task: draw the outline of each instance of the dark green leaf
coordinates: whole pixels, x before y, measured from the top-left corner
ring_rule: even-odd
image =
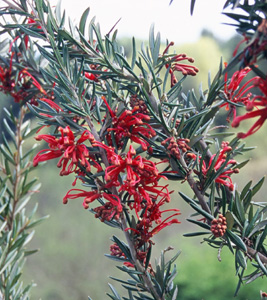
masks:
[[[226,233],[227,235],[230,239],[237,247],[245,252],[247,251],[246,245],[245,244],[240,237],[228,229],[226,229]]]
[[[193,14],[194,8],[196,0],[191,0],[190,12],[192,16]]]
[[[80,21],[79,26],[79,30],[83,36],[85,33],[85,27],[86,23],[90,10],[90,8],[87,8],[83,13],[81,18]]]
[[[210,225],[207,224],[203,222],[192,219],[186,219],[186,220],[199,226],[205,229],[210,230]]]

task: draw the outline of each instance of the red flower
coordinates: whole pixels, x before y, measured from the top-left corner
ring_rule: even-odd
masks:
[[[233,149],[229,146],[225,146],[220,152],[218,157],[216,158],[216,154],[212,155],[209,162],[208,166],[207,167],[205,161],[203,161],[202,168],[202,172],[204,176],[207,174],[210,169],[211,166],[215,173],[219,170],[226,161],[226,153],[231,151]],[[238,173],[240,171],[237,169],[232,169],[232,166],[236,165],[236,160],[230,159],[226,164],[224,171],[219,174],[215,180],[216,183],[222,184],[228,187],[230,191],[233,191],[234,187],[232,180],[229,176],[234,173]],[[213,164],[215,158],[216,160],[214,165]]]
[[[266,78],[265,80],[259,77],[255,77],[254,79],[253,77],[253,85],[251,85],[255,88],[259,88],[262,93],[262,95],[257,95],[253,97],[245,103],[246,107],[246,108],[249,112],[242,116],[238,116],[233,119],[232,126],[234,127],[238,127],[240,123],[241,122],[247,119],[256,118],[254,117],[259,117],[259,118],[252,126],[248,131],[247,133],[238,133],[238,137],[240,138],[244,138],[255,133],[256,131],[260,129],[267,118],[267,82]]]
[[[106,105],[109,111],[110,115],[112,119],[112,128],[107,128],[108,134],[108,140],[110,145],[112,145],[112,141],[111,132],[114,132],[115,140],[117,145],[120,149],[123,147],[125,138],[129,138],[133,142],[141,145],[143,150],[147,150],[149,143],[141,136],[143,136],[149,139],[156,135],[156,134],[152,127],[147,123],[151,118],[147,115],[137,112],[139,108],[134,106],[133,110],[125,110],[118,118],[115,112],[110,107],[104,96],[102,98]]]
[[[97,79],[96,75],[93,74],[88,72],[85,72],[84,75],[87,79],[97,82],[98,82],[98,77]]]
[[[240,88],[240,85],[242,81],[247,75],[251,70],[251,69],[247,67],[247,68],[236,71],[231,78],[230,82],[227,85],[227,74],[225,74],[224,95],[226,98],[226,100],[235,103],[242,103],[246,104],[247,100],[248,102],[252,93],[248,91],[254,87],[253,85],[249,86],[250,83],[254,81],[254,78],[248,81]],[[229,121],[231,115],[234,119],[235,116],[236,118],[236,106],[227,102],[227,103],[222,104],[221,107],[226,106],[226,110],[229,110],[228,118],[227,120]],[[225,62],[225,66],[227,65]]]
[[[86,191],[79,189],[72,189],[70,190],[69,190],[63,199],[63,204],[67,204],[69,199],[74,199],[82,197],[84,197],[83,205],[85,209],[87,209],[89,208],[89,204],[93,202],[95,200],[101,197],[101,194],[96,191],[97,190],[90,191]],[[79,193],[70,193],[74,191]]]
[[[30,93],[29,91],[34,86],[44,95],[48,94],[44,90],[39,82],[25,69],[22,70],[17,74],[16,70],[13,70],[13,60],[14,52],[10,56],[9,67],[4,68],[0,66],[0,91],[6,94],[10,94],[14,99],[15,103],[16,102],[24,101],[31,97],[30,101],[34,103],[35,102],[36,94]]]
[[[248,36],[244,35],[244,39],[240,42],[238,44],[233,54],[235,56],[239,47],[243,42],[247,42],[248,45],[244,48],[239,56],[239,60],[243,61],[242,62],[242,65],[245,66],[251,65],[257,62],[257,59],[260,54],[265,52],[266,51],[267,41],[266,37],[267,35],[267,21],[264,17],[261,22],[258,26],[257,30],[253,36]]]
[[[92,164],[98,171],[102,170],[101,166],[97,163],[92,155],[91,156],[88,149],[83,143],[88,139],[91,143],[94,142],[94,138],[90,132],[86,130],[82,133],[80,138],[76,140],[74,135],[69,126],[65,127],[66,128],[59,127],[59,131],[61,132],[61,136],[58,138],[52,135],[45,134],[36,136],[37,141],[44,140],[48,143],[49,149],[42,150],[34,157],[33,164],[35,167],[40,162],[56,158],[61,157],[57,165],[58,167],[62,168],[60,175],[67,175],[77,170],[78,164],[86,168],[86,171],[90,172]]]
[[[173,224],[177,224],[182,223],[176,218],[172,218],[180,214],[181,213],[177,212],[168,217],[162,221],[161,220],[157,223],[158,225],[153,228],[153,220],[154,219],[149,216],[144,215],[137,224],[135,229],[133,228],[128,228],[125,230],[130,230],[134,232],[135,233],[135,237],[134,237],[137,243],[136,247],[137,249],[142,247],[145,243],[152,243],[151,238],[156,234],[166,227],[171,225]],[[180,211],[177,209],[171,209],[173,210],[168,210],[171,211]]]
[[[103,192],[102,193],[95,190],[90,191],[86,191],[79,189],[70,189],[63,199],[63,203],[66,205],[69,199],[74,199],[82,197],[84,197],[83,203],[83,207],[87,209],[89,208],[89,204],[95,201],[96,199],[103,198],[107,200],[107,202],[103,205],[99,207],[93,209],[96,213],[95,217],[101,219],[101,221],[109,221],[113,219],[118,220],[119,220],[121,214],[123,210],[120,199],[117,195],[110,194]],[[79,193],[72,193],[73,191]]]
[[[171,87],[175,85],[178,81],[174,74],[175,70],[180,72],[184,75],[188,75],[195,76],[199,71],[200,70],[196,67],[191,65],[181,63],[179,62],[184,61],[186,60],[191,63],[193,63],[194,59],[190,57],[189,57],[185,54],[180,54],[170,58],[167,58],[167,62],[165,66],[168,69],[170,67],[169,73],[171,74]],[[172,46],[175,44],[172,42],[170,42],[163,52],[163,55],[166,55],[170,46]]]
[[[119,192],[125,191],[129,193],[128,199],[128,203],[131,209],[135,209],[138,213],[141,209],[145,200],[146,205],[152,205],[152,198],[151,193],[165,198],[169,201],[170,197],[169,192],[166,186],[159,186],[158,181],[162,178],[166,179],[166,177],[160,174],[155,163],[140,156],[135,156],[136,152],[131,145],[125,157],[122,156],[115,153],[114,149],[96,141],[92,146],[97,146],[105,149],[110,163],[111,165],[106,168],[105,172],[106,188],[110,188],[113,186],[119,186]],[[124,178],[122,181],[120,177]],[[131,199],[133,196],[133,202]]]

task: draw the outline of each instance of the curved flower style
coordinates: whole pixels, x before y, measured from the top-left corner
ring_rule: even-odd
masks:
[[[259,77],[255,77],[253,83],[253,87],[258,88],[259,88],[262,93],[262,95],[257,95],[255,96],[245,103],[246,104],[246,108],[249,112],[244,115],[235,117],[232,123],[233,128],[234,127],[238,127],[240,123],[241,122],[247,119],[256,118],[254,117],[259,117],[259,118],[246,133],[238,133],[238,137],[240,138],[244,138],[253,134],[262,127],[262,126],[267,118],[267,79],[263,79]]]
[[[224,82],[225,80],[224,89],[224,95],[227,99],[225,100],[230,101],[221,105],[221,108],[225,106],[227,111],[229,111],[227,119],[228,123],[230,120],[230,118],[235,118],[236,116],[236,108],[235,103],[241,103],[246,104],[246,103],[250,98],[252,94],[249,90],[253,88],[254,86],[249,84],[254,81],[254,77],[248,81],[241,87],[240,86],[241,83],[251,70],[248,66],[245,68],[237,71],[233,74],[229,83],[227,83],[228,79],[227,78],[227,72],[225,75]],[[224,66],[227,66],[226,62]],[[230,102],[234,103],[233,104],[229,103]]]
[[[110,188],[113,186],[119,186],[119,192],[125,191],[128,192],[128,204],[131,209],[135,209],[137,213],[142,209],[145,201],[145,205],[152,206],[152,199],[157,195],[161,197],[166,197],[165,201],[170,201],[170,193],[167,188],[167,186],[159,186],[158,182],[161,178],[168,179],[159,173],[155,163],[140,156],[136,156],[136,151],[131,145],[125,157],[124,157],[115,153],[114,148],[105,145],[99,142],[95,142],[92,146],[97,146],[105,149],[110,163],[111,165],[106,168],[105,172],[106,188]],[[133,202],[131,199],[133,196]]]
[[[226,109],[229,110],[228,119],[229,122],[230,116],[233,116],[232,127],[238,127],[240,123],[244,120],[252,118],[259,117],[259,118],[255,123],[248,131],[247,133],[238,133],[238,138],[244,138],[256,132],[262,126],[265,121],[267,117],[267,79],[264,79],[258,76],[253,77],[245,83],[240,87],[242,81],[248,74],[251,70],[249,66],[234,73],[228,85],[227,82],[227,74],[225,77],[225,81],[224,92],[226,99],[233,103],[225,103],[220,106],[226,106]],[[236,108],[235,103],[242,103],[246,106],[247,114],[240,116],[236,116]],[[261,91],[261,95],[255,95],[251,92],[258,88]]]
[[[180,209],[174,209],[160,210],[160,207],[169,201],[166,197],[162,197],[160,201],[157,202],[157,195],[150,206],[146,206],[143,211],[135,228],[128,228],[135,233],[136,237],[134,238],[138,241],[137,248],[139,248],[146,243],[151,241],[150,239],[156,234],[164,228],[173,224],[178,224],[181,222],[174,216],[180,215]],[[163,220],[162,219],[162,213],[173,212],[173,214]],[[153,222],[157,225],[153,228]]]
[[[13,59],[14,53],[12,53],[10,58],[9,67],[0,67],[0,91],[13,97],[15,102],[20,103],[18,102],[24,101],[30,98],[30,103],[36,104],[36,95],[28,91],[35,86],[43,96],[48,94],[44,90],[39,82],[25,69],[21,70],[17,75],[13,70]]]
[[[232,168],[236,163],[236,161],[232,159],[226,162],[226,153],[231,151],[233,149],[228,145],[227,141],[222,143],[223,148],[216,159],[216,154],[212,155],[209,162],[208,167],[205,162],[206,161],[203,161],[202,168],[202,172],[204,176],[207,175],[207,174],[211,167],[215,172],[215,173],[219,171],[224,164],[226,163],[226,164],[222,172],[220,170],[220,174],[216,177],[215,182],[219,184],[221,184],[229,188],[230,192],[234,190],[234,186],[231,178],[230,177],[231,174],[240,172],[239,171],[239,169],[232,169]],[[214,162],[215,158],[216,160],[214,164]]]
[[[200,70],[196,67],[191,65],[180,63],[182,61],[186,61],[186,60],[191,63],[194,63],[194,59],[190,57],[189,57],[185,54],[180,54],[166,60],[170,60],[164,65],[167,69],[170,67],[169,73],[171,74],[171,87],[173,87],[178,81],[174,74],[175,71],[181,72],[184,75],[188,75],[195,76],[199,71]],[[170,42],[165,49],[163,53],[163,55],[167,54],[169,48],[174,45],[174,42]]]
[[[74,199],[82,197],[84,197],[83,203],[83,207],[87,209],[89,208],[89,204],[95,201],[96,199],[103,198],[107,200],[107,202],[103,205],[92,210],[96,212],[95,217],[100,218],[101,222],[113,220],[111,219],[119,220],[121,214],[123,210],[120,199],[117,195],[110,194],[103,192],[99,192],[95,190],[90,191],[86,191],[79,189],[70,189],[63,199],[63,204],[67,204],[69,199]],[[78,193],[72,193],[74,192],[72,191],[76,192]]]
[[[102,167],[96,162],[93,155],[90,155],[88,148],[83,144],[87,139],[92,143],[94,142],[94,138],[90,132],[86,130],[82,133],[80,138],[76,140],[74,134],[68,125],[64,128],[60,127],[57,129],[61,132],[61,136],[58,138],[52,135],[47,134],[39,135],[36,138],[37,141],[43,140],[48,143],[49,149],[43,149],[34,157],[33,161],[33,165],[37,166],[39,162],[61,157],[57,165],[60,169],[62,167],[60,174],[61,176],[69,174],[76,171],[79,164],[87,169],[86,171],[90,172],[92,164],[98,171],[102,171]]]
[[[143,136],[149,139],[156,135],[156,134],[152,127],[147,123],[150,119],[150,116],[138,112],[139,107],[135,107],[131,110],[125,110],[118,118],[115,112],[110,107],[104,96],[102,98],[106,105],[109,111],[110,115],[112,119],[112,128],[107,129],[108,134],[107,137],[109,144],[112,145],[112,141],[111,132],[114,132],[115,142],[119,149],[123,148],[125,138],[129,138],[131,141],[141,145],[143,150],[147,150],[149,143],[141,136]]]

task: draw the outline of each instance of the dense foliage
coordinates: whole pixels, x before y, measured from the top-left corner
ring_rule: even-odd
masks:
[[[108,257],[118,262],[124,278],[112,278],[122,284],[127,291],[122,298],[111,284],[110,299],[157,299],[179,299],[178,289],[173,283],[177,271],[174,263],[180,252],[168,261],[165,256],[172,248],[165,249],[155,266],[151,257],[155,235],[162,230],[167,231],[169,226],[179,226],[179,202],[170,201],[172,195],[187,202],[192,209],[192,215],[187,221],[196,225],[197,230],[184,236],[204,236],[203,240],[207,245],[218,249],[218,260],[223,247],[227,249],[235,256],[235,267],[239,280],[235,295],[243,282],[248,283],[267,275],[267,251],[265,244],[267,232],[266,203],[255,198],[265,178],[254,184],[250,181],[239,192],[233,179],[243,173],[241,169],[248,161],[239,161],[241,153],[252,149],[245,147],[243,139],[248,138],[262,127],[267,117],[267,84],[264,64],[266,59],[267,39],[266,4],[262,1],[226,1],[225,6],[234,10],[227,13],[244,39],[236,46],[231,62],[220,63],[218,72],[214,78],[208,78],[209,86],[207,90],[200,89],[198,95],[192,90],[185,92],[182,88],[182,83],[198,73],[199,69],[194,64],[194,59],[185,54],[171,53],[174,42],[168,42],[163,47],[159,32],[156,36],[152,25],[149,36],[149,45],[137,50],[134,37],[130,58],[126,56],[116,37],[117,31],[113,27],[106,36],[101,36],[100,27],[92,18],[87,27],[89,8],[84,12],[77,27],[70,22],[67,26],[59,4],[54,11],[47,0],[3,0],[0,8],[2,35],[0,63],[0,91],[14,99],[14,109],[6,110],[7,119],[3,121],[0,170],[1,174],[0,211],[1,227],[0,250],[0,291],[3,299],[29,299],[30,285],[24,287],[21,281],[21,273],[26,256],[35,252],[26,248],[34,233],[31,229],[43,219],[35,219],[36,208],[28,215],[25,209],[32,195],[40,187],[30,173],[34,168],[46,161],[56,162],[60,176],[73,176],[73,182],[62,201],[66,204],[74,199],[80,199],[84,208],[91,211],[100,221],[124,234],[124,240],[113,235]],[[248,120],[253,120],[251,127],[228,140],[233,134],[227,131],[225,124],[229,122],[233,128]],[[45,147],[38,151],[27,146],[27,141],[33,136]],[[193,193],[192,197],[180,191],[183,186],[179,184],[187,182]],[[177,191],[170,190],[168,181],[177,181]],[[34,122],[38,120],[38,128],[32,128],[29,118]],[[195,1],[191,0],[191,10],[193,14]],[[227,116],[222,124],[222,116],[227,110]],[[262,298],[267,297],[265,292],[259,291]],[[241,13],[235,13],[237,7]]]

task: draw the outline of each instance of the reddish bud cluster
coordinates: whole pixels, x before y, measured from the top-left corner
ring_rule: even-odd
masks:
[[[134,108],[136,112],[146,115],[149,115],[149,111],[146,104],[145,104],[144,100],[138,98],[136,94],[135,95],[131,95],[130,100],[130,105],[133,110]]]
[[[227,227],[226,218],[221,214],[219,214],[218,219],[213,219],[211,222],[211,231],[215,237],[221,237],[225,234]]]
[[[175,157],[179,160],[181,157],[181,152],[184,153],[191,149],[188,145],[188,143],[191,141],[188,139],[181,139],[183,138],[175,139],[174,137],[170,137],[161,142],[162,145],[166,147],[167,145],[167,149],[169,153],[169,157],[171,155]]]

